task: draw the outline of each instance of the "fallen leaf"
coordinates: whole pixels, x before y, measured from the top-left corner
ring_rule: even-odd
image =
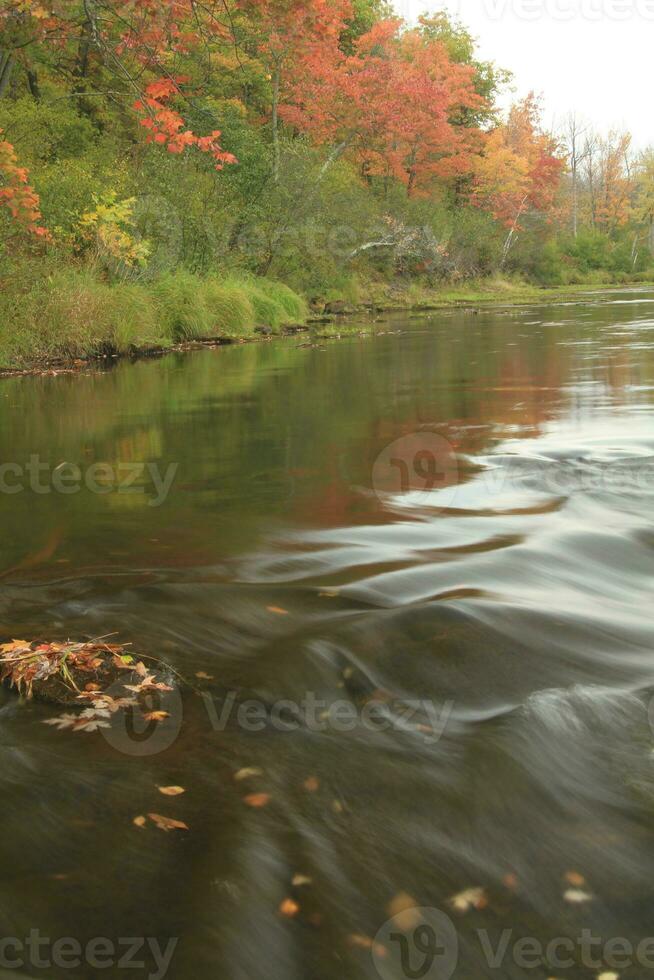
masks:
[[[249,806],[255,808],[261,808],[266,806],[270,800],[270,795],[267,793],[253,793],[244,797],[244,802]]]
[[[263,775],[263,771],[261,769],[254,767],[248,767],[242,769],[235,773],[233,777],[235,781],[241,781],[250,778]]]
[[[162,830],[167,832],[173,830],[189,830],[189,827],[183,822],[154,813],[149,813],[148,816],[150,820],[154,822],[157,827]]]
[[[484,889],[480,887],[472,887],[461,892],[449,899],[448,902],[456,911],[462,912],[466,912],[471,908],[481,909],[485,907],[487,903],[487,897]]]
[[[348,936],[348,942],[350,946],[372,950],[378,958],[385,958],[387,954],[387,949],[381,943],[375,943],[369,936],[354,933]]]
[[[575,871],[567,871],[564,876],[567,882],[571,885],[577,888],[585,885],[586,883],[584,876]]]
[[[592,900],[592,895],[579,889],[568,889],[563,896],[564,900],[573,904],[581,904]]]
[[[178,786],[156,786],[160,793],[167,796],[177,796],[182,794],[186,792],[185,788]]]
[[[147,821],[145,816],[140,815],[134,818],[133,823],[136,827],[142,828],[146,826]]]
[[[154,721],[156,722],[164,720],[170,716],[169,712],[162,710],[157,710],[147,713],[143,716],[146,721]]]
[[[391,901],[387,906],[387,910],[389,917],[394,919],[397,926],[404,931],[409,931],[416,927],[422,920],[422,916],[418,909],[419,903],[406,892],[399,892]]]
[[[312,880],[310,877],[300,874],[296,874],[292,879],[292,885],[295,887],[300,887],[304,885],[308,885],[312,884]]]
[[[603,972],[597,976],[597,980],[619,980],[619,974],[612,972]]]
[[[288,615],[288,610],[275,606],[266,606],[267,610],[275,614],[282,615]]]
[[[505,887],[511,891],[515,891],[518,886],[518,878],[516,874],[511,872],[506,874],[503,878],[502,881]]]
[[[343,804],[337,800],[332,801],[332,809],[335,814],[339,814],[343,813],[344,809]]]
[[[210,675],[202,671],[200,671],[195,674],[196,678],[204,680],[212,680],[214,679],[213,675]]]
[[[292,898],[287,898],[282,901],[279,907],[280,914],[286,917],[291,918],[295,916],[300,911],[300,907]]]
[[[319,780],[315,776],[311,776],[306,779],[303,784],[304,788],[309,792],[314,792],[318,790],[319,786]]]

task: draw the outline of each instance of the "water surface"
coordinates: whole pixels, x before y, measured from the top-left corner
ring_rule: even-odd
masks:
[[[368,950],[350,936],[375,937],[399,892],[453,917],[459,940],[458,978],[553,976],[552,967],[520,967],[509,953],[499,970],[486,962],[476,932],[577,940],[584,927],[604,939],[650,937],[654,847],[654,758],[648,706],[654,685],[652,602],[654,543],[654,294],[620,290],[569,304],[386,319],[376,334],[308,345],[300,338],[119,365],[110,371],[6,381],[0,387],[0,458],[24,467],[34,455],[52,470],[61,464],[177,464],[176,481],[160,507],[150,480],[136,493],[0,493],[2,636],[62,638],[113,635],[145,654],[164,658],[198,687],[182,698],[179,735],[164,752],[142,758],[117,750],[104,736],[60,733],[42,724],[54,710],[0,692],[0,937],[26,937],[34,927],[48,937],[180,937],[169,976],[177,980],[357,980],[379,976]],[[436,433],[456,456],[459,478],[403,491],[375,484],[375,461],[399,438],[416,444]],[[307,698],[355,705],[357,722],[348,731],[306,723]],[[217,727],[206,699],[220,712],[230,694],[264,705],[262,731],[247,731],[233,716]],[[191,831],[177,834],[133,827],[133,817],[153,811],[184,820]],[[455,914],[447,899],[471,886],[485,888],[486,907]],[[84,967],[44,972],[50,978],[126,975]],[[576,957],[555,975],[588,978],[600,973]],[[274,720],[278,700],[287,699],[295,723],[282,732]],[[584,878],[584,902],[566,901],[570,873]],[[271,795],[267,807],[248,808],[243,797],[254,791]],[[278,912],[288,896],[301,907],[292,921]],[[362,709],[374,701],[385,724],[367,722]],[[183,797],[163,798],[156,786],[185,786]],[[637,964],[616,971],[624,978],[649,975]],[[233,775],[248,766],[263,774],[236,782]],[[298,873],[312,884],[291,885]]]

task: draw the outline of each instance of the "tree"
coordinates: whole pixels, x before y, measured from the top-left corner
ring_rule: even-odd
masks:
[[[649,248],[654,256],[654,149],[650,148],[642,153],[637,162],[635,178],[635,214],[638,220],[644,221],[647,227]]]
[[[488,209],[508,230],[502,253],[501,266],[505,263],[524,216],[530,211],[545,214],[552,208],[564,165],[555,140],[541,129],[539,105],[533,93],[512,107],[504,124],[498,126],[488,134],[484,151],[476,162],[475,180],[472,193],[474,203]]]
[[[579,195],[580,169],[591,150],[591,145],[588,140],[584,138],[588,131],[588,124],[580,120],[576,113],[570,112],[566,119],[563,134],[563,140],[567,153],[568,165],[571,181],[571,226],[573,237],[576,238],[578,234],[579,216]]]
[[[298,129],[311,134],[316,143],[331,146],[328,164],[347,151],[357,160],[363,176],[369,180],[376,175],[393,176],[405,184],[410,194],[430,186],[435,178],[448,178],[470,167],[470,154],[480,135],[477,128],[454,124],[452,119],[464,109],[483,106],[483,99],[474,90],[474,70],[469,66],[454,64],[441,41],[434,41],[419,30],[404,31],[401,20],[389,19],[380,22],[353,43],[353,54],[338,53],[336,59],[325,59],[319,49],[309,49],[297,65],[289,99],[281,110],[285,120]]]

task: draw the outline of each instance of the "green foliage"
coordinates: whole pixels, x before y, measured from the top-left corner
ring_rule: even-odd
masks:
[[[48,164],[78,158],[91,150],[98,142],[98,131],[86,117],[79,114],[73,100],[63,99],[48,103],[38,102],[28,95],[15,100],[4,99],[0,101],[0,127],[19,152],[23,164],[33,168],[36,164]]]
[[[198,285],[203,294],[204,304],[208,312],[211,323],[211,335],[226,337],[237,337],[251,334],[255,319],[254,305],[249,290],[243,285],[233,282],[221,282],[215,278],[210,278]]]
[[[125,353],[132,349],[161,348],[179,341],[217,337],[238,338],[253,336],[257,325],[277,329],[287,324],[303,322],[306,316],[305,302],[284,284],[248,276],[241,278],[200,277],[186,271],[165,274],[153,283],[122,282],[112,285],[100,277],[101,266],[89,265],[62,270],[59,265],[60,256],[41,264],[30,258],[11,263],[10,279],[4,281],[0,293],[0,367],[36,360],[81,357],[109,352]]]
[[[210,337],[212,328],[212,317],[206,304],[204,292],[198,288],[198,280],[196,276],[183,270],[175,273],[166,274],[154,284],[153,293],[158,307],[160,319],[165,335],[174,341],[201,339]]]

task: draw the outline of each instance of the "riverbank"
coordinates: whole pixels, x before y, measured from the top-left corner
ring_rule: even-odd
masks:
[[[418,313],[456,308],[478,308],[552,302],[569,302],[586,293],[647,284],[633,283],[591,284],[545,287],[514,280],[495,278],[433,288],[416,282],[404,283],[372,282],[360,288],[355,298],[304,298],[281,282],[252,276],[202,277],[183,271],[167,274],[152,282],[107,284],[90,268],[61,271],[14,289],[5,289],[0,297],[0,374],[11,374],[49,369],[54,366],[69,368],[95,360],[181,351],[204,345],[241,342],[310,330],[317,340],[376,329],[380,314],[405,311]]]

